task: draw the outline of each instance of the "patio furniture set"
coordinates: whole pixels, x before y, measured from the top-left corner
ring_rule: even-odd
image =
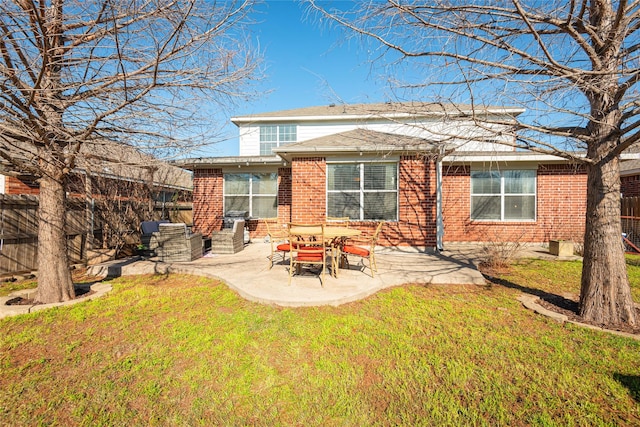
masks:
[[[279,224],[276,218],[264,219],[271,247],[271,255],[269,259],[269,268],[273,267],[276,256],[281,255],[283,263],[289,254],[289,284],[294,273],[299,275],[303,266],[314,266],[320,268],[320,280],[324,285],[324,276],[328,263],[333,277],[337,278],[339,269],[349,266],[348,255],[360,257],[364,269],[364,259],[368,260],[369,268],[372,278],[377,270],[374,249],[384,222],[379,222],[373,234],[367,237],[363,236],[360,230],[349,227],[349,218],[328,218],[329,222],[325,224],[297,224],[293,223]]]
[[[344,218],[327,218],[328,223],[310,224],[298,224],[294,223],[280,224],[275,217],[264,220],[271,247],[271,254],[269,258],[269,269],[273,267],[276,256],[281,255],[283,263],[289,255],[289,284],[294,274],[300,274],[303,267],[313,266],[320,269],[319,278],[324,285],[325,273],[328,265],[333,277],[337,278],[340,268],[349,268],[349,256],[356,256],[360,258],[364,270],[366,258],[372,278],[377,270],[374,249],[384,223],[379,221],[373,234],[364,237],[359,229],[349,227],[349,218]],[[188,262],[202,257],[205,241],[201,233],[191,233],[185,223],[172,223],[164,221],[146,221],[141,224],[141,240],[143,245],[163,262]],[[244,220],[236,219],[232,227],[211,233],[211,252],[232,254],[242,250],[244,246]]]

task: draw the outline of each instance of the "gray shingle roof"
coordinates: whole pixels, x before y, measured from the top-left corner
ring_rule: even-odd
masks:
[[[150,177],[150,170],[154,171],[154,183],[161,186],[176,187],[183,189],[192,189],[192,175],[188,171],[146,154],[131,146],[107,140],[96,140],[84,142],[76,159],[75,167],[78,171],[124,179],[147,181]],[[27,173],[17,168],[5,160],[0,159],[0,174]],[[15,152],[15,156],[26,160],[35,157],[35,153]],[[12,151],[11,146],[5,141],[0,140],[0,148],[4,148],[8,153]],[[26,144],[23,148],[29,148]]]
[[[452,104],[412,102],[408,103],[387,103],[327,105],[269,112],[235,117],[231,119],[235,124],[246,122],[281,119],[286,120],[317,118],[337,119],[359,117],[363,118],[388,117],[418,117],[452,115],[458,116],[462,115],[479,114],[504,114],[517,115],[523,112],[522,108],[492,106],[475,106],[463,104]]]
[[[356,129],[349,131],[325,136],[292,144],[282,145],[273,151],[279,155],[286,158],[289,154],[318,153],[331,153],[335,154],[342,153],[354,153],[414,152],[429,152],[437,150],[442,143],[436,143],[420,138],[396,134],[386,133],[363,129]]]

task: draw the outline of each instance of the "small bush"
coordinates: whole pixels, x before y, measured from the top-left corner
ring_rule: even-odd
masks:
[[[493,241],[486,244],[482,249],[483,255],[481,263],[484,267],[495,269],[502,269],[510,267],[522,245],[520,242],[497,242]]]

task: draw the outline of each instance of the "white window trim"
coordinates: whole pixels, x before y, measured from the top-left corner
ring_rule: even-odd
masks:
[[[263,144],[271,144],[275,143],[276,144],[274,148],[277,148],[287,144],[295,143],[298,139],[298,128],[297,124],[280,123],[282,124],[263,124],[259,125],[258,130],[258,141],[259,147],[258,147],[260,155],[270,155],[274,153],[263,153],[262,148]],[[295,130],[296,139],[292,141],[281,141],[280,136],[280,126],[292,126]],[[267,142],[261,140],[262,130],[263,127],[275,127],[276,140]]]
[[[397,222],[399,217],[399,162],[395,160],[388,160],[386,159],[382,161],[373,159],[369,160],[357,160],[331,161],[327,162],[327,167],[332,164],[355,164],[359,165],[360,179],[360,190],[329,190],[328,173],[326,174],[325,189],[325,205],[328,211],[329,201],[329,193],[343,193],[341,192],[359,193],[359,207],[360,205],[359,219],[352,219],[353,221],[366,222],[368,221],[373,222],[379,221],[379,219],[364,219],[364,197],[365,193],[378,193],[382,192],[389,193],[395,192],[396,196],[396,206],[395,219],[383,219],[388,222]],[[395,190],[364,190],[364,163],[394,164],[396,168],[396,186]]]
[[[473,172],[487,172],[486,170],[476,169],[470,171],[470,199],[469,203],[470,209],[470,220],[476,222],[494,222],[517,223],[527,222],[532,223],[537,221],[537,195],[538,191],[537,182],[537,170],[528,168],[516,168],[496,171],[496,172],[500,173],[500,194],[491,194],[481,193],[477,194],[473,193],[472,176]],[[509,196],[534,196],[534,219],[505,219],[505,198],[507,194],[505,194],[505,179],[504,172],[513,171],[523,171],[525,170],[533,170],[536,172],[534,178],[534,193],[508,193]],[[476,219],[472,217],[471,207],[473,206],[473,196],[481,196],[500,197],[500,219]]]
[[[279,204],[278,203],[278,192],[277,173],[276,176],[276,190],[275,194],[267,194],[261,193],[253,194],[253,177],[255,174],[268,173],[274,173],[272,172],[229,172],[223,174],[223,214],[227,212],[227,196],[231,197],[234,196],[249,196],[249,217],[255,219],[259,219],[262,217],[254,217],[253,212],[253,201],[254,197],[265,197],[269,196],[270,197],[275,196],[276,204],[276,217]],[[226,193],[226,179],[227,175],[239,175],[242,174],[249,174],[249,194],[239,193]]]

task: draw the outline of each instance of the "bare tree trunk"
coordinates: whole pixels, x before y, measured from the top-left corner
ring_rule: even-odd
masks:
[[[584,259],[581,284],[580,305],[580,314],[585,318],[603,325],[614,325],[624,323],[636,325],[635,312],[628,279],[624,254],[620,216],[620,184],[618,158],[603,160],[600,165],[589,165],[588,170],[587,203],[587,215],[584,245]]]
[[[45,175],[40,181],[38,244],[38,286],[35,297],[36,302],[47,303],[67,301],[75,298],[75,293],[68,262],[68,256],[65,232],[65,223],[66,193],[61,181]]]

